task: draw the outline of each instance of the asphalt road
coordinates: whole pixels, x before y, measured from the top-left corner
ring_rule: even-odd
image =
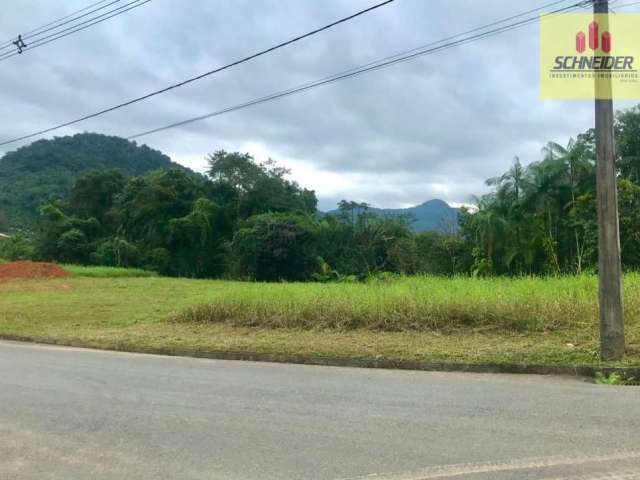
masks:
[[[357,480],[498,479],[640,479],[640,388],[595,386],[577,379],[548,377],[409,372],[220,361],[104,352],[0,342],[0,479],[261,479]]]

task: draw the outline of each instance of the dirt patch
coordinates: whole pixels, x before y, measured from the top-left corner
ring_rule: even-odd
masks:
[[[69,275],[63,268],[56,264],[36,262],[26,261],[19,261],[0,265],[0,280],[23,279],[62,278]]]

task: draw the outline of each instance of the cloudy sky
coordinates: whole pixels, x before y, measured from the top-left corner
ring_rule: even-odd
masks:
[[[541,101],[538,92],[538,27],[534,25],[290,97],[137,139],[170,155],[173,160],[200,171],[205,167],[205,155],[218,149],[249,151],[260,161],[271,157],[292,170],[292,178],[317,192],[322,210],[332,208],[339,199],[347,198],[386,207],[410,206],[437,197],[454,204],[470,202],[471,195],[485,193],[484,180],[507,170],[516,154],[526,163],[540,159],[540,149],[549,139],[563,143],[594,123],[591,101]],[[5,140],[75,118],[146,93],[235,60],[348,15],[378,2],[368,0],[154,0],[143,6],[88,29],[0,63],[0,139]],[[153,128],[224,108],[345,70],[549,3],[544,0],[397,0],[388,6],[245,64],[149,100],[54,133],[59,135],[93,131],[126,137]],[[0,18],[0,31],[6,39],[86,6],[91,0],[13,0],[6,5]],[[22,144],[0,147],[6,152]]]

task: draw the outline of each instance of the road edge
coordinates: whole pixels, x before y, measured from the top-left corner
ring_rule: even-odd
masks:
[[[446,372],[459,372],[501,374],[520,374],[553,375],[593,378],[599,372],[608,375],[615,372],[626,378],[640,379],[640,367],[624,367],[581,365],[504,364],[495,364],[413,361],[382,358],[350,358],[313,355],[285,354],[233,351],[198,351],[166,348],[110,347],[97,347],[82,341],[66,340],[41,339],[25,336],[0,334],[0,340],[37,344],[90,349],[91,350],[148,354],[221,360],[262,362],[341,367],[383,369]]]

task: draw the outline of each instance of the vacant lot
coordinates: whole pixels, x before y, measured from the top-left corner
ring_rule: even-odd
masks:
[[[179,353],[227,351],[285,354],[310,354],[343,357],[491,363],[506,362],[550,364],[598,364],[596,278],[591,276],[543,279],[474,279],[408,278],[361,284],[266,284],[128,276],[120,270],[117,277],[108,277],[108,269],[99,272],[76,269],[70,278],[49,280],[26,280],[0,283],[0,335],[106,348],[141,350],[148,349]],[[626,315],[629,348],[625,364],[640,365],[640,276],[633,274],[625,277]]]

